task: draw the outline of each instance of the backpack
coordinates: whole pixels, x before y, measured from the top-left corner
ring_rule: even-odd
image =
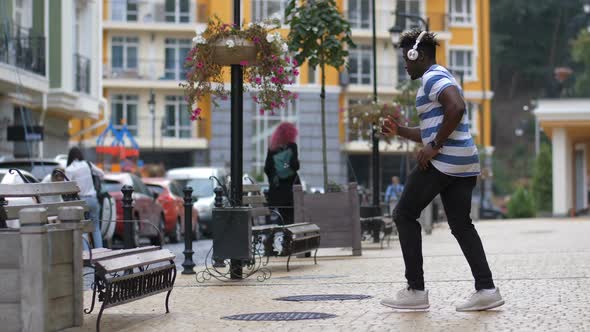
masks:
[[[86,161],[89,167],[91,174],[94,187],[95,190],[97,195],[97,198],[101,197],[102,188],[101,178],[95,173],[91,164],[89,161]]]
[[[294,175],[296,173],[291,169],[290,165],[293,154],[291,149],[287,148],[277,153],[273,156],[274,165],[275,171],[276,169],[276,174],[279,179],[286,179]]]

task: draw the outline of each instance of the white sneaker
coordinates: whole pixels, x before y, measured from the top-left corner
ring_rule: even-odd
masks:
[[[427,309],[429,308],[428,291],[426,290],[415,290],[408,287],[398,291],[395,298],[386,298],[381,301],[381,304],[385,306],[397,309],[405,309],[414,310]]]
[[[476,292],[471,295],[469,299],[465,302],[456,306],[456,310],[461,312],[468,311],[479,311],[491,309],[498,307],[504,304],[505,302],[502,297],[498,288],[493,289],[483,289]]]

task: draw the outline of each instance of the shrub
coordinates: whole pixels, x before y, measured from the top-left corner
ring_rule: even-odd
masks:
[[[534,198],[531,192],[523,187],[519,187],[516,191],[512,196],[508,204],[508,218],[530,218],[535,216],[535,209]]]
[[[552,156],[550,144],[542,144],[540,152],[535,162],[533,176],[532,186],[537,212],[546,212],[552,210]]]

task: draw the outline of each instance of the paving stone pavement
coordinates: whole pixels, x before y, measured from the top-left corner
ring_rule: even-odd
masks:
[[[363,243],[363,255],[359,257],[348,256],[351,249],[323,249],[318,256],[318,265],[314,265],[312,259],[292,259],[290,272],[286,272],[285,259],[271,259],[269,266],[273,277],[261,283],[253,279],[236,282],[209,281],[202,284],[196,283],[195,278],[179,274],[170,302],[171,313],[165,314],[165,293],[128,304],[104,310],[101,327],[105,331],[353,331],[590,331],[590,219],[531,219],[527,220],[478,222],[476,226],[482,238],[496,283],[507,302],[504,306],[491,311],[472,313],[455,312],[454,305],[473,291],[473,282],[469,268],[447,225],[437,225],[432,234],[423,238],[426,287],[430,290],[430,310],[422,312],[401,312],[379,305],[381,298],[392,295],[405,285],[403,262],[398,242],[393,240],[389,248],[381,249],[369,242]],[[256,322],[223,320],[224,316],[246,313],[275,312],[280,311],[317,312],[336,314],[336,319],[278,322]],[[365,294],[373,297],[365,300],[326,302],[289,302],[272,300],[278,297],[309,294]],[[67,331],[94,331],[97,309],[92,315],[85,315],[84,327]],[[86,291],[84,304],[89,305],[92,292]]]

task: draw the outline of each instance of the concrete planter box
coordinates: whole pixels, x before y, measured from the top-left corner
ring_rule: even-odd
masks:
[[[298,185],[294,186],[294,219],[295,223],[299,223],[306,222],[315,224],[319,226],[321,239],[320,244],[320,248],[352,248],[352,254],[359,257],[362,253],[361,246],[361,232],[359,203],[356,183],[351,183],[347,185],[346,191],[340,192],[332,192],[321,194],[312,194],[303,192],[302,187]]]
[[[71,223],[47,224],[46,213],[43,218],[44,209],[27,209],[21,211],[21,216],[25,216],[28,210],[43,210],[32,213],[42,217],[25,223],[21,217],[21,229],[0,229],[0,331],[56,331],[71,327],[83,325],[83,287],[82,264],[82,234],[88,225],[80,222]]]

